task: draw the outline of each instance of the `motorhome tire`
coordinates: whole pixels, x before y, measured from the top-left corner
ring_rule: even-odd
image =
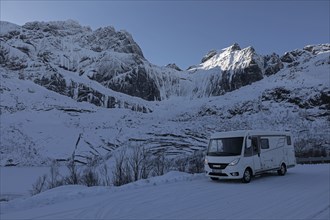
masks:
[[[284,163],[282,163],[280,169],[276,172],[278,172],[278,175],[283,176],[285,175],[287,171],[286,166]]]
[[[247,170],[246,168],[243,174],[242,182],[245,183],[249,183],[251,181],[252,175],[251,169],[247,168]]]
[[[210,177],[211,180],[215,181],[220,180],[218,178],[214,177]]]

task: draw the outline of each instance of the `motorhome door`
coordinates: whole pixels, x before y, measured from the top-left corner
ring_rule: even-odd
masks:
[[[262,168],[262,166],[260,154],[260,145],[258,136],[252,136],[251,139],[251,145],[253,153],[253,163],[255,172],[257,172],[261,170]]]

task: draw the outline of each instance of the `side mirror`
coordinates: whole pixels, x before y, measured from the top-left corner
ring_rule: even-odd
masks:
[[[252,140],[248,139],[246,141],[246,147],[245,145],[246,149],[252,148],[251,147],[251,141]]]

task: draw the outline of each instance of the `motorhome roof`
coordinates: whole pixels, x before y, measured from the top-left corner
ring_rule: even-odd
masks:
[[[234,137],[243,137],[249,135],[292,135],[288,132],[286,131],[280,132],[282,131],[272,131],[254,130],[236,130],[238,131],[234,131],[218,132],[211,135],[211,138],[217,138]]]

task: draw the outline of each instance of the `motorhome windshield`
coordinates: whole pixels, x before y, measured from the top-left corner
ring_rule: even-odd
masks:
[[[231,156],[240,155],[241,153],[243,142],[244,137],[236,137],[232,138],[227,138],[215,139],[211,139],[209,143],[207,155],[210,156]]]

